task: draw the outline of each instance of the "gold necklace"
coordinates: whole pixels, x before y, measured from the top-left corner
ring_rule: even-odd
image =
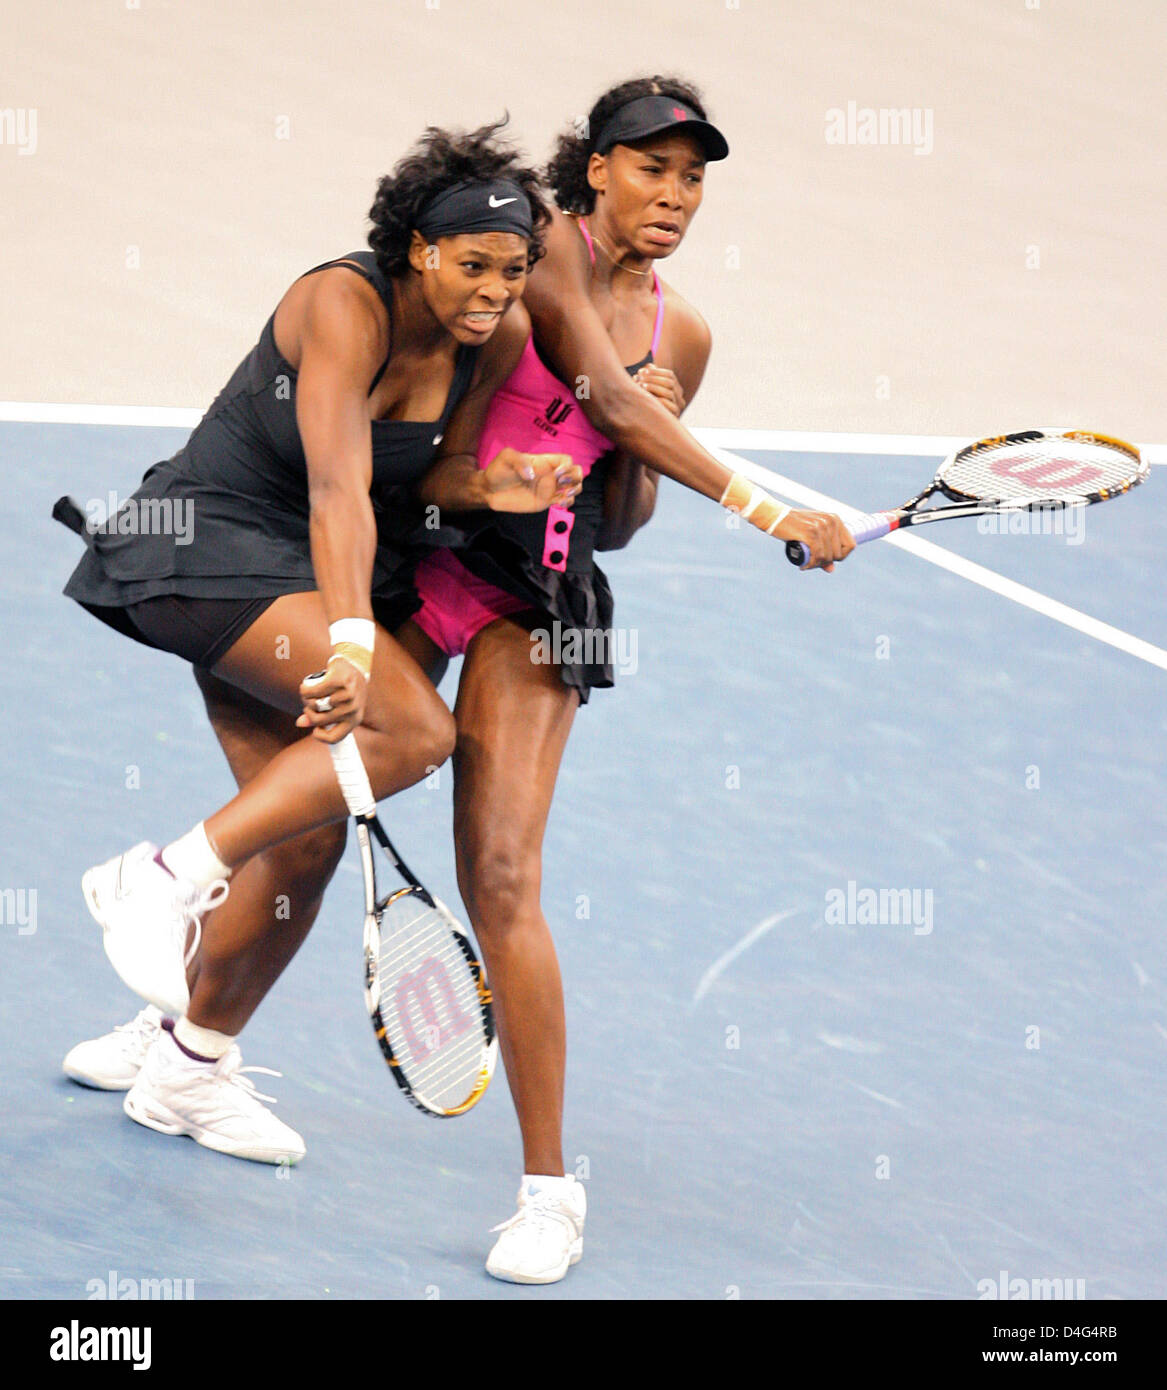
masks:
[[[651,269],[642,271],[634,269],[617,261],[615,257],[608,250],[595,232],[591,231],[591,235],[593,240],[600,248],[615,267],[635,275],[646,276],[652,273]]]

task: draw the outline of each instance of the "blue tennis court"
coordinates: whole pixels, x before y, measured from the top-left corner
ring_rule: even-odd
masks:
[[[832,577],[797,575],[774,544],[667,482],[655,520],[626,551],[608,556],[626,673],[577,716],[547,836],[544,905],[560,950],[569,1012],[567,1162],[589,1185],[585,1258],[562,1284],[532,1289],[497,1283],[482,1270],[492,1225],[511,1214],[522,1155],[502,1072],[481,1107],[454,1123],[432,1122],[401,1101],[371,1038],[359,985],[361,881],[353,841],[310,939],[241,1039],[246,1063],[279,1068],[284,1079],[258,1078],[308,1144],[308,1158],[291,1173],[227,1158],[138,1127],[121,1113],[121,1095],[84,1091],[60,1074],[66,1049],[131,1017],[140,1005],[111,972],[79,889],[81,871],[141,839],[175,834],[234,790],[187,666],[118,638],[59,594],[80,547],[48,514],[56,496],[128,496],[149,464],[178,449],[179,429],[0,424],[7,631],[14,664],[5,746],[2,966],[6,1091],[0,1139],[0,1297],[84,1297],[91,1280],[172,1278],[201,1298],[976,1298],[1004,1281],[1061,1280],[1087,1298],[1167,1298],[1164,947],[1167,758],[1161,668],[883,542],[864,548]],[[971,521],[929,528],[926,539],[1161,648],[1167,645],[1167,600],[1155,576],[1167,495],[1157,475],[1128,498],[1088,511],[1083,537],[982,535]],[[753,463],[860,508],[892,505],[922,487],[933,460],[750,450]],[[435,891],[455,903],[448,772],[382,807],[387,827]]]

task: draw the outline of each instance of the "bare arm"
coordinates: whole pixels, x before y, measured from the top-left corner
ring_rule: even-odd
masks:
[[[681,417],[699,388],[711,353],[712,341],[709,329],[702,317],[678,296],[670,293],[669,306],[675,331],[670,333],[670,356],[675,363],[675,371],[656,363],[642,370],[635,379],[642,390],[650,391],[677,419]],[[636,531],[648,523],[655,510],[659,473],[619,448],[610,455],[605,491],[604,519],[597,538],[596,548],[602,550],[619,549],[627,545]]]
[[[387,349],[384,330],[373,307],[357,285],[322,274],[307,301],[300,337],[300,359],[296,395],[297,422],[307,464],[310,508],[310,540],[313,568],[330,624],[342,618],[372,618],[370,590],[377,531],[370,496],[372,469],[371,425],[368,412],[368,387]]]
[[[371,424],[368,412],[368,387],[388,348],[387,330],[367,290],[348,279],[323,273],[311,287],[300,324],[296,416],[307,467],[310,512],[309,539],[314,574],[330,626],[341,619],[364,619],[372,630],[371,582],[377,529],[369,493],[372,474]],[[305,706],[296,723],[317,739],[333,744],[362,722],[371,670],[373,641],[365,643],[337,642],[322,678],[301,682],[300,693]],[[324,711],[317,702],[327,699]]]
[[[648,523],[655,511],[659,474],[620,450],[614,450],[607,457],[603,519],[597,532],[595,549],[599,551],[622,549],[627,545],[638,530]]]
[[[581,409],[592,424],[626,453],[714,500],[721,499],[732,472],[701,448],[660,403],[630,380],[589,294],[589,264],[584,244],[571,219],[556,213],[547,237],[547,253],[530,274],[524,296],[541,349],[564,381],[574,388]]]
[[[530,274],[524,296],[542,350],[563,380],[572,386],[586,418],[627,454],[703,495],[719,502],[735,475],[699,445],[667,409],[628,377],[590,296],[588,255],[572,219],[556,212],[547,239],[547,254]],[[821,512],[791,511],[776,521],[770,533],[778,539],[801,539],[814,555],[814,567],[829,568],[853,550],[853,540],[838,517]],[[735,483],[735,496],[744,500],[752,494],[749,483]]]

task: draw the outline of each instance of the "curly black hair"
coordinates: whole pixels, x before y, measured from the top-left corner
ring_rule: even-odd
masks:
[[[701,94],[694,85],[678,77],[657,75],[623,82],[609,89],[596,101],[584,122],[580,122],[559,136],[555,153],[546,168],[546,180],[554,192],[557,205],[563,212],[587,214],[594,210],[596,195],[587,178],[587,165],[595,147],[595,140],[611,116],[627,103],[644,96],[663,95],[685,103],[703,120],[709,118]]]
[[[391,174],[381,177],[369,216],[373,225],[367,239],[381,271],[390,278],[403,274],[409,266],[408,250],[418,215],[425,204],[438,193],[459,182],[489,182],[503,177],[517,184],[526,195],[531,208],[533,228],[528,261],[529,270],[545,252],[543,240],[551,215],[543,196],[538,171],[522,163],[519,151],[499,136],[510,120],[506,115],[500,120],[468,132],[430,126],[411,151],[399,161]]]

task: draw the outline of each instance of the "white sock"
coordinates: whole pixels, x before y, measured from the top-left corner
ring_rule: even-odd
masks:
[[[195,1054],[197,1058],[215,1062],[224,1055],[235,1041],[235,1037],[193,1024],[184,1016],[174,1024],[174,1038],[186,1052]]]
[[[530,1184],[557,1197],[563,1197],[577,1181],[573,1175],[560,1176],[541,1174],[523,1174],[522,1185],[524,1189]]]
[[[164,866],[177,878],[188,880],[201,888],[206,888],[217,879],[229,879],[231,871],[218,857],[207,836],[204,822],[200,822],[191,831],[165,847],[160,853]]]

